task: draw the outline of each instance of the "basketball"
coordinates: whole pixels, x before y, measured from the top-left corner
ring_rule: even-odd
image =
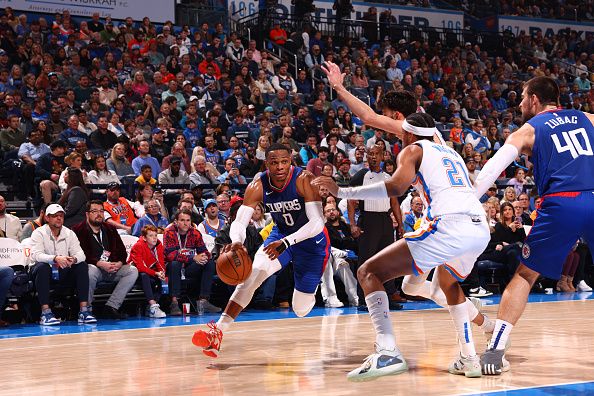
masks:
[[[237,285],[242,283],[250,274],[252,270],[252,261],[246,252],[242,249],[222,253],[219,257],[216,264],[216,270],[219,277],[223,282],[229,285]]]

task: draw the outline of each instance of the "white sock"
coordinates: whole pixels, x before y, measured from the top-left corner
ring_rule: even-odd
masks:
[[[380,349],[393,350],[396,348],[395,338],[389,316],[389,302],[387,294],[385,291],[376,291],[366,296],[365,299],[376,334],[376,342]]]
[[[451,305],[448,307],[454,323],[458,337],[461,355],[464,357],[471,357],[476,355],[472,334],[471,325],[468,315],[468,310],[464,303],[456,305]]]
[[[484,322],[483,323],[480,327],[484,333],[491,333],[494,331],[495,325],[495,321],[491,320],[487,315],[483,314],[484,318]]]
[[[469,320],[472,321],[475,319],[480,312],[479,311],[473,303],[467,298],[466,297],[465,305],[467,309],[468,315]]]
[[[221,316],[217,322],[217,327],[223,332],[227,330],[234,321],[234,318],[233,318],[225,313],[222,313]]]
[[[494,349],[501,350],[505,349],[505,346],[508,338],[514,326],[510,323],[499,319],[496,320],[492,338],[489,344],[489,349]]]

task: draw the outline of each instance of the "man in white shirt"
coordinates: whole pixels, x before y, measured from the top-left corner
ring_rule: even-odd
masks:
[[[22,227],[19,218],[6,212],[6,202],[4,197],[0,195],[0,237],[4,237],[12,239],[19,241],[22,233]]]
[[[74,232],[63,225],[64,221],[64,210],[59,204],[50,204],[45,211],[46,224],[34,230],[31,236],[31,258],[34,264],[31,272],[41,307],[41,312],[40,326],[50,326],[60,324],[60,320],[55,317],[49,306],[50,283],[52,279],[56,282],[62,282],[70,278],[75,280],[80,308],[78,319],[78,324],[87,324],[96,323],[96,320],[87,307],[89,284],[88,265],[85,261],[86,257],[80,245],[78,238]]]

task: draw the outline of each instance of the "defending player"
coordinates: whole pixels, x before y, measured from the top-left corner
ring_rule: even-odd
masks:
[[[291,150],[280,144],[273,144],[266,151],[266,159],[267,171],[263,173],[247,187],[244,200],[230,229],[231,244],[224,248],[224,252],[234,249],[244,249],[243,244],[246,230],[256,206],[262,202],[273,218],[275,226],[263,245],[255,255],[251,274],[245,282],[237,286],[218,322],[209,324],[209,331],[198,330],[193,337],[194,344],[202,348],[205,355],[216,358],[220,350],[223,334],[239,314],[250,302],[256,289],[270,276],[292,261],[294,265],[295,288],[292,301],[292,308],[297,316],[302,317],[308,314],[315,304],[315,294],[330,253],[330,241],[325,226],[323,213],[318,189],[312,187],[313,174],[291,165]]]
[[[548,77],[537,77],[528,81],[524,87],[520,106],[525,124],[518,130],[509,136],[504,145],[486,165],[477,179],[476,197],[481,196],[503,171],[521,154],[529,155],[534,165],[534,176],[539,195],[543,198],[533,226],[525,241],[522,251],[522,262],[502,296],[494,333],[488,348],[481,358],[483,374],[498,375],[510,368],[504,356],[504,346],[513,327],[517,322],[524,310],[530,290],[540,274],[548,278],[559,279],[565,258],[576,240],[583,235],[590,244],[594,243],[594,153],[591,145],[594,140],[594,115],[571,109],[559,109],[559,89],[554,80]]]
[[[473,344],[468,305],[473,305],[465,297],[458,281],[464,279],[471,271],[477,258],[485,249],[490,239],[490,235],[483,208],[476,197],[462,159],[454,150],[432,142],[436,129],[432,118],[429,114],[416,113],[408,116],[402,124],[404,148],[398,157],[398,167],[391,179],[385,182],[354,188],[339,188],[331,178],[318,178],[313,182],[314,186],[324,186],[335,196],[346,199],[376,199],[403,195],[411,184],[419,191],[428,209],[425,221],[417,231],[409,233],[365,262],[358,270],[358,279],[364,291],[367,305],[376,333],[375,352],[366,359],[362,366],[350,372],[347,377],[353,381],[362,381],[385,375],[403,373],[408,367],[396,344],[388,309],[388,298],[382,283],[400,276],[412,274],[418,275],[425,274],[435,267],[439,285],[446,296],[447,304],[457,332],[461,354],[449,367],[449,372],[470,377],[481,377],[480,363]]]

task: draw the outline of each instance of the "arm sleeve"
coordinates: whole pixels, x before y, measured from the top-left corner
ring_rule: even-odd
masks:
[[[298,230],[285,238],[289,243],[291,245],[295,244],[315,236],[322,232],[325,224],[321,203],[320,201],[315,201],[313,202],[306,202],[305,205],[306,213],[309,221]]]
[[[242,205],[238,210],[236,217],[230,227],[230,236],[232,243],[239,242],[243,244],[245,240],[246,236],[246,229],[249,224],[253,214],[254,209],[246,205]]]
[[[360,200],[371,199],[384,199],[389,197],[387,191],[385,182],[380,183],[375,183],[370,185],[357,187],[343,187],[338,189],[337,197],[343,199],[349,199],[351,200],[356,199]]]
[[[476,189],[475,196],[479,198],[482,197],[499,176],[515,159],[519,154],[517,147],[511,144],[504,144],[486,164],[479,174],[475,182],[475,187]]]

